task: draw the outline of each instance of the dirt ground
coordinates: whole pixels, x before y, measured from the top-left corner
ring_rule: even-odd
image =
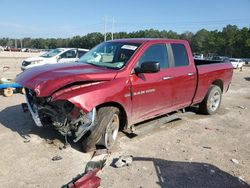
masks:
[[[121,134],[115,147],[108,159],[107,164],[98,175],[101,179],[101,187],[150,187],[250,187],[250,81],[250,67],[246,67],[243,71],[234,70],[233,82],[229,91],[223,97],[222,105],[218,113],[212,116],[193,114],[185,116],[179,120],[167,124],[162,127],[133,138]],[[55,131],[36,127],[29,114],[22,112],[21,103],[25,102],[23,94],[16,94],[7,98],[0,95],[0,187],[59,187],[68,182],[78,174],[83,172],[86,164],[91,158],[92,153],[82,153],[79,144],[73,144],[65,149],[61,149],[63,143],[63,137]],[[20,62],[28,56],[34,56],[38,54],[0,52],[0,68],[5,65],[11,66],[9,73],[0,74],[13,79],[20,71]],[[132,165],[121,168],[113,168],[113,162],[121,155],[133,155]],[[62,160],[52,161],[53,156],[61,156]],[[47,139],[54,140],[54,144],[50,144]]]

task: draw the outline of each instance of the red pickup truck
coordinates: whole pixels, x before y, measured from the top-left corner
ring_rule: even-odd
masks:
[[[232,78],[233,70],[230,62],[224,62],[204,60],[194,60],[189,45],[187,41],[180,40],[158,39],[121,39],[106,42],[99,44],[87,53],[76,63],[70,63],[40,66],[25,71],[16,77],[17,82],[26,88],[26,97],[29,110],[37,126],[49,127],[53,127],[66,136],[71,136],[75,142],[81,140],[84,151],[89,151],[99,144],[104,146],[109,149],[114,145],[119,130],[131,128],[136,123],[193,105],[198,105],[201,112],[207,114],[214,114],[218,109],[221,103],[222,93],[228,90]]]

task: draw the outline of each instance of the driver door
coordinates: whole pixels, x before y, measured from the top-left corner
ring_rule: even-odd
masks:
[[[167,49],[166,44],[153,44],[146,49],[141,56],[137,63],[136,67],[140,66],[143,62],[160,62],[160,71],[156,73],[148,73],[132,74],[130,77],[132,88],[132,112],[133,122],[136,123],[145,119],[147,119],[167,111],[168,108],[171,108],[172,102],[172,83],[170,78],[173,76],[173,73],[169,67],[169,61]]]

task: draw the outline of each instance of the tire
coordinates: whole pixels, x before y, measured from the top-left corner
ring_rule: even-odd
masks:
[[[6,88],[5,90],[4,88],[3,94],[5,97],[9,97],[13,95],[13,89],[11,88]]]
[[[215,85],[211,85],[205,97],[201,103],[199,105],[199,111],[203,114],[210,115],[215,114],[218,110],[220,106],[222,97],[222,93],[221,88]]]
[[[120,112],[118,108],[114,107],[101,107],[97,112],[95,120],[93,127],[84,137],[82,141],[83,151],[86,152],[92,151],[96,149],[96,145],[101,145],[107,148],[107,149],[111,149],[114,145],[117,137],[120,125]],[[108,137],[110,136],[111,133],[113,137]]]

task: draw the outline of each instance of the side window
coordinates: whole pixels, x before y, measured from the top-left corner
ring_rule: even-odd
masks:
[[[160,68],[165,68],[169,67],[168,61],[168,57],[166,45],[164,44],[156,44],[151,46],[143,53],[143,54],[140,58],[137,64],[137,68],[138,67],[144,62],[159,62],[160,64]]]
[[[171,44],[172,49],[174,58],[174,61],[175,67],[185,66],[189,65],[188,57],[187,54],[185,46],[182,44]]]
[[[61,58],[75,58],[76,56],[76,50],[70,50],[68,51],[67,51],[60,55]]]

